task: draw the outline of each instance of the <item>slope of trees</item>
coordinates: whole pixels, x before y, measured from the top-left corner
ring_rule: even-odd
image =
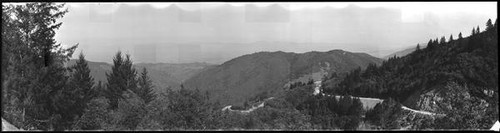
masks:
[[[414,97],[431,90],[442,89],[448,84],[452,82],[456,83],[461,87],[467,86],[466,92],[470,93],[471,97],[475,97],[476,102],[480,99],[484,99],[489,105],[486,110],[491,110],[484,115],[498,115],[498,37],[497,28],[488,22],[486,30],[481,32],[479,27],[474,28],[472,35],[466,38],[462,38],[459,34],[459,39],[455,40],[451,39],[448,43],[442,37],[441,42],[431,39],[428,44],[427,48],[415,51],[407,56],[390,58],[379,67],[369,67],[362,72],[359,68],[348,73],[341,81],[327,85],[323,89],[330,93],[337,94],[346,94],[363,97],[375,97],[385,99],[391,98],[400,103],[404,103],[413,108],[419,108],[415,103]],[[464,118],[470,121],[485,120],[491,123],[499,117],[487,118],[471,118]],[[468,126],[460,125],[438,127],[436,128],[468,128]],[[488,122],[483,122],[482,125],[476,127],[486,126]],[[449,110],[443,113],[455,113]],[[472,111],[468,113],[479,113],[476,111]],[[457,100],[462,103],[466,101]]]

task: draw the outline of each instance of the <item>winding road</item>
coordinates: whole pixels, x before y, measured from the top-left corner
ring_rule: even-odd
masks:
[[[366,110],[371,109],[377,105],[375,104],[381,103],[385,100],[381,99],[375,98],[357,97],[355,98],[359,98],[362,104],[363,104],[363,108]],[[223,108],[222,111],[227,110],[235,112],[245,113],[249,113],[259,108],[263,107],[266,101],[269,100],[273,99],[275,97],[271,97],[269,98],[268,98],[263,101],[258,106],[254,106],[251,108],[247,110],[233,110],[231,109],[232,105],[229,105]],[[331,96],[335,96],[336,99],[338,99],[342,96],[335,95],[331,95],[325,94],[321,92],[321,85],[322,81],[316,81],[314,82],[315,86],[313,93],[313,95],[316,95],[321,94],[322,96],[326,96],[330,97]],[[403,105],[402,108],[402,109],[410,111],[415,113],[427,115],[438,115],[438,114],[426,111],[416,110],[409,108]]]

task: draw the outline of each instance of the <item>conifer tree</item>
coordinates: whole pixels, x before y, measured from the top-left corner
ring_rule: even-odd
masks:
[[[462,37],[462,33],[460,32],[458,36],[459,40],[460,39],[464,38]]]
[[[147,104],[154,100],[156,97],[155,92],[154,94],[152,82],[149,77],[146,68],[143,68],[143,70],[139,79],[138,80],[138,89],[135,93],[139,95],[144,101]]]
[[[435,45],[439,44],[438,39],[437,37],[433,42],[434,46]]]
[[[433,41],[434,40],[430,39],[427,45],[427,48],[433,48]]]
[[[449,39],[449,43],[450,42],[454,40],[453,38],[453,35],[450,35]]]
[[[110,109],[116,109],[118,106],[118,100],[125,98],[121,95],[126,91],[129,90],[133,90],[137,88],[136,72],[132,65],[132,61],[130,59],[130,55],[127,54],[125,60],[124,60],[120,51],[118,51],[113,60],[113,64],[111,73],[106,73],[107,79],[108,81],[106,89],[107,96],[109,100],[110,104]]]
[[[488,31],[494,28],[493,24],[492,23],[491,19],[488,19],[487,23],[486,24],[486,31]]]
[[[17,110],[21,110],[22,113],[18,114],[19,118],[17,122],[23,129],[32,128],[44,130],[62,130],[58,123],[61,122],[61,115],[68,111],[59,105],[59,99],[64,96],[63,91],[67,86],[68,75],[66,74],[67,70],[63,64],[68,61],[77,45],[71,47],[66,49],[57,44],[54,38],[55,32],[63,23],[56,21],[64,16],[67,10],[63,10],[64,4],[44,3],[27,3],[22,5],[2,5],[2,51],[6,51],[2,55],[2,59],[7,59],[6,61],[2,60],[2,76],[6,73],[4,85],[10,89],[1,91],[12,95],[8,100],[15,99],[13,106],[8,107]],[[5,57],[3,55],[15,55]],[[1,114],[3,117],[8,115]]]
[[[494,25],[495,28],[497,28],[497,20],[496,18]]]
[[[477,25],[476,34],[480,33],[479,25],[478,27]]]
[[[444,36],[443,35],[439,43],[440,44],[445,44],[446,42],[446,40]]]
[[[83,53],[80,53],[79,58],[74,66],[71,67],[72,73],[69,82],[69,86],[64,89],[62,93],[63,93],[64,98],[58,102],[61,102],[63,107],[67,108],[65,112],[61,116],[65,120],[63,124],[65,129],[69,128],[74,120],[74,118],[80,117],[83,113],[86,108],[87,110],[87,105],[90,101],[96,94],[93,89],[94,79],[90,75],[90,70],[88,66],[87,62],[84,57]]]
[[[473,27],[471,35],[475,35],[476,33],[475,27],[474,29]]]

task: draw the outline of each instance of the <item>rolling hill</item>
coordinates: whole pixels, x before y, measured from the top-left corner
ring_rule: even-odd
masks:
[[[146,68],[155,88],[156,92],[162,92],[165,88],[170,87],[173,89],[178,89],[180,84],[185,80],[197,73],[213,65],[205,63],[187,63],[181,64],[159,63],[138,63],[134,65],[139,75],[142,70],[142,68]],[[88,65],[91,71],[90,73],[96,83],[100,81],[107,83],[106,73],[110,73],[112,65],[107,63],[102,62],[98,62],[88,61]],[[66,64],[70,66],[75,64],[77,60],[73,59]]]
[[[202,91],[207,91],[214,98],[210,100],[217,100],[223,104],[235,104],[240,105],[245,101],[249,100],[257,95],[271,95],[283,90],[284,86],[291,81],[309,76],[314,77],[321,77],[314,73],[323,72],[322,75],[333,72],[339,73],[346,72],[358,67],[365,68],[371,63],[380,64],[382,60],[364,53],[353,53],[341,50],[334,50],[326,52],[316,52],[316,51],[304,53],[276,52],[260,52],[241,56],[214,67],[201,72],[193,76],[184,83],[184,87],[191,89],[199,89]]]

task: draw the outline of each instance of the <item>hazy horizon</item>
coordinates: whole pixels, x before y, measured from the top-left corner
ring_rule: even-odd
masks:
[[[484,31],[484,22],[490,18],[494,22],[496,18],[496,2],[393,2],[377,3],[363,2],[351,3],[347,2],[311,3],[278,2],[274,3],[116,3],[67,3],[68,13],[60,20],[63,24],[56,34],[56,41],[66,46],[80,44],[73,57],[83,51],[89,61],[106,62],[111,62],[114,54],[119,50],[125,53],[130,53],[135,63],[178,63],[205,62],[213,64],[218,64],[241,55],[264,51],[279,51],[301,53],[312,51],[329,51],[335,49],[340,49],[351,52],[363,52],[376,57],[381,57],[432,39],[444,36],[448,39],[451,33],[455,39],[460,31],[465,36],[469,36],[472,28],[479,26]]]

